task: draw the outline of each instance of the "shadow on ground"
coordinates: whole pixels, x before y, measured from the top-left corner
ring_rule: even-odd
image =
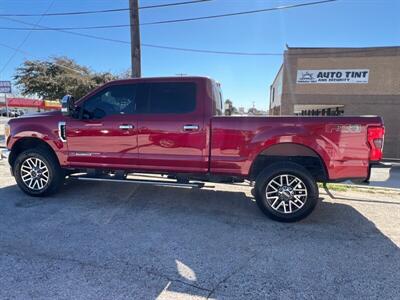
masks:
[[[400,293],[399,284],[400,253],[399,248],[351,205],[322,201],[312,215],[304,221],[293,224],[282,224],[267,219],[258,209],[253,199],[240,192],[187,189],[118,184],[69,182],[59,195],[44,199],[34,199],[24,195],[13,185],[0,189],[0,252],[0,272],[1,298],[120,298],[153,299],[163,295],[175,299],[186,296],[226,298],[347,298],[396,298]]]

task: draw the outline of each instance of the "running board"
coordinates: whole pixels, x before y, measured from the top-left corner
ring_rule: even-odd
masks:
[[[185,183],[171,182],[165,181],[151,180],[129,179],[122,179],[102,178],[98,178],[79,176],[71,176],[71,178],[84,181],[90,181],[111,182],[127,183],[142,184],[146,184],[158,186],[182,187],[189,188],[200,188],[204,187],[204,183],[199,182],[193,183]]]

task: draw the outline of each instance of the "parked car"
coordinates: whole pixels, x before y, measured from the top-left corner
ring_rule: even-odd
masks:
[[[163,78],[147,78],[112,81],[96,89],[76,102],[70,96],[64,97],[62,112],[50,112],[9,120],[10,134],[7,138],[8,157],[12,172],[20,189],[31,196],[46,196],[56,192],[63,184],[66,175],[83,180],[133,182],[125,176],[130,173],[162,173],[177,181],[138,181],[149,184],[201,187],[198,181],[234,182],[247,180],[255,184],[254,193],[258,206],[267,216],[280,221],[297,221],[309,215],[316,205],[319,197],[317,183],[355,179],[368,179],[371,166],[382,158],[384,131],[382,119],[376,116],[326,117],[301,117],[297,116],[261,117],[223,116],[223,104],[220,87],[214,80],[202,77],[169,77]],[[75,175],[86,171],[86,176]]]
[[[14,117],[18,117],[24,114],[24,112],[22,110],[8,109],[8,113],[6,109],[7,108],[4,108],[0,109],[0,115],[2,116],[14,118]]]

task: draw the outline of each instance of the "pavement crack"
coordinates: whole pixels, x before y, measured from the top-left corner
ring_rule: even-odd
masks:
[[[84,267],[91,267],[99,269],[109,270],[113,268],[111,268],[106,266],[88,262],[83,262],[79,260],[71,258],[67,258],[58,256],[50,255],[46,253],[42,253],[34,252],[30,251],[29,254],[31,255],[25,255],[25,253],[21,253],[16,251],[11,247],[2,247],[1,255],[8,255],[13,256],[27,260],[28,260],[34,256],[35,256],[42,259],[55,261],[59,261],[73,263],[77,264]]]
[[[171,282],[175,282],[185,285],[201,290],[205,291],[210,292],[213,290],[209,289],[193,284],[177,279],[170,279]]]
[[[28,256],[26,253],[17,252],[15,248],[7,246],[6,247],[2,246],[1,249],[1,255],[9,255],[28,260],[33,257],[37,257],[46,260],[59,261],[72,263],[77,264],[83,267],[89,267],[108,271],[112,270],[116,270],[118,268],[108,266],[107,264],[99,264],[88,262],[84,262],[80,260],[72,258],[69,258],[51,255],[47,253],[42,253],[34,252],[30,251]],[[164,274],[149,269],[139,264],[133,264],[125,261],[117,260],[115,261],[119,264],[138,269],[148,275],[150,275],[165,279],[165,280],[182,284],[200,290],[211,292],[212,290],[175,278],[172,278]]]
[[[163,278],[170,282],[174,282],[178,283],[195,288],[201,290],[209,292],[211,292],[211,289],[209,289],[193,284],[176,278],[172,278],[167,275],[151,270],[146,269],[146,267],[140,266],[138,266],[140,269],[149,275],[151,275]]]
[[[237,268],[230,273],[225,277],[222,279],[210,290],[208,296],[207,294],[207,299],[211,299],[210,298],[219,287],[228,280],[235,275],[239,273],[243,270],[248,266],[249,262],[256,258],[259,254],[257,253],[253,255],[246,261],[246,262],[242,264]]]

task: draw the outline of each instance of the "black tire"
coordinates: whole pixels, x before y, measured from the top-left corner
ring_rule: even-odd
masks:
[[[304,167],[295,163],[287,162],[279,162],[271,165],[264,169],[257,177],[255,187],[255,194],[256,202],[261,211],[271,219],[283,222],[293,222],[298,221],[308,216],[313,210],[318,202],[319,196],[318,187],[314,178]],[[275,182],[280,179],[287,182],[296,178],[298,179],[291,184],[283,184],[279,181],[280,187]],[[269,195],[267,200],[267,187]],[[284,176],[289,174],[289,177]]]
[[[60,166],[58,161],[54,154],[50,153],[47,149],[39,147],[40,148],[35,148],[26,150],[20,153],[17,157],[13,166],[13,172],[17,183],[20,189],[27,194],[31,196],[38,197],[42,197],[47,196],[53,194],[59,190],[64,183],[65,175],[64,170]],[[24,163],[29,159],[33,159],[40,160],[46,167],[48,171],[46,173],[48,178],[42,188],[39,188],[39,184],[33,188],[29,187],[27,182],[26,184],[22,177],[22,173],[26,174],[25,168],[23,172],[21,169]]]

